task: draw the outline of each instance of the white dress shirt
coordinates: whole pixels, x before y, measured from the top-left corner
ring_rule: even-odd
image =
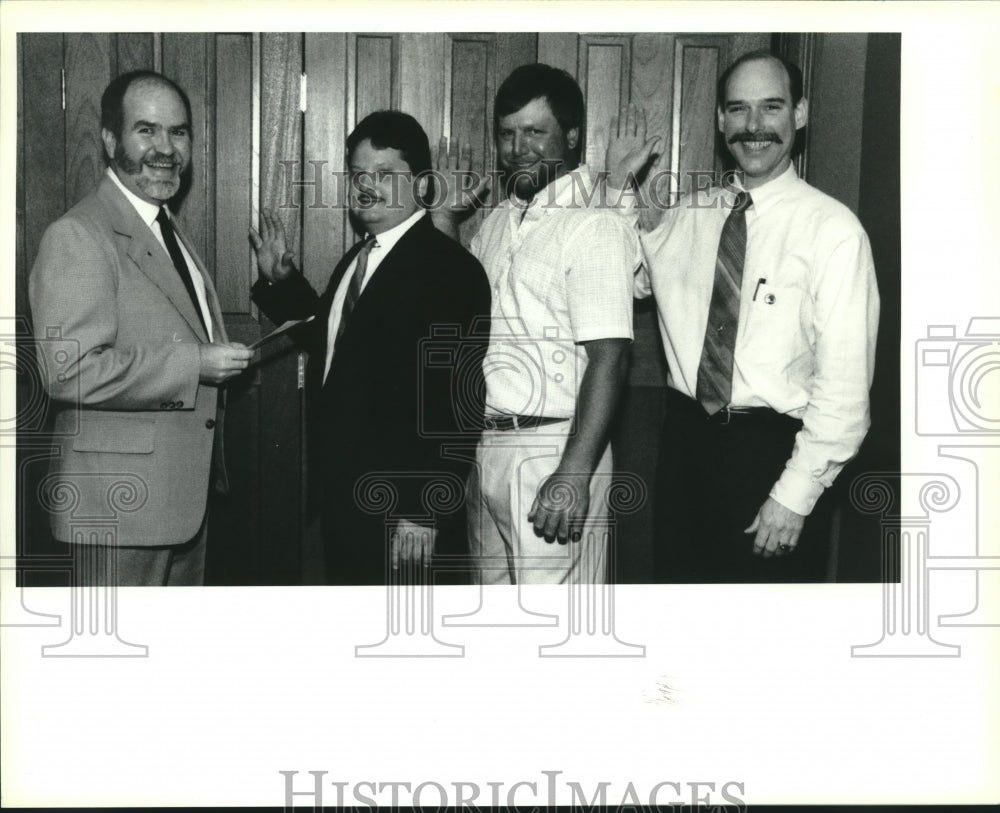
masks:
[[[421,208],[406,220],[394,227],[376,235],[376,241],[369,251],[366,269],[361,284],[362,293],[375,272],[383,260],[405,233],[417,223],[427,212]],[[327,345],[324,372],[324,381],[330,370],[334,353],[334,346],[342,316],[343,307],[358,261],[356,256],[343,276],[334,295],[328,320]]]
[[[514,199],[504,201],[489,215],[473,239],[470,248],[485,268],[492,292],[491,337],[484,365],[487,388],[486,404],[488,413],[573,418],[578,391],[587,362],[586,350],[579,343],[600,339],[632,338],[632,280],[642,258],[636,233],[620,215],[589,203],[595,190],[589,171],[583,165],[552,182],[529,205]]]
[[[155,238],[163,248],[169,259],[169,252],[164,241],[160,227],[156,219],[161,207],[143,200],[137,196],[124,185],[109,166],[105,171],[111,178],[133,206],[141,219],[151,230]],[[211,313],[208,305],[205,284],[198,266],[180,239],[177,241],[188,267],[190,277],[194,287],[203,320],[208,333],[209,341],[213,341],[213,329]],[[172,216],[168,208],[167,213],[172,220]]]
[[[859,221],[845,206],[799,179],[791,166],[783,175],[749,192],[754,204],[746,211],[747,241],[734,360],[731,406],[768,407],[804,421],[786,468],[769,495],[795,513],[809,515],[822,492],[857,452],[869,426],[869,391],[872,380],[879,311],[879,298],[869,241]],[[658,228],[641,237],[647,264],[636,278],[636,297],[655,295],[661,333],[669,367],[668,384],[694,399],[709,309],[719,240],[735,196],[731,191],[716,189],[699,195],[696,206],[690,196],[668,211]]]

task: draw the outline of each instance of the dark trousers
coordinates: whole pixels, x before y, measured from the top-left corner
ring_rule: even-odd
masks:
[[[752,552],[755,534],[745,534],[789,459],[801,421],[768,410],[733,415],[728,423],[708,419],[699,404],[669,387],[658,469],[654,553],[656,582],[666,583],[824,582],[829,555],[832,502],[826,492],[807,519],[796,549],[788,555],[765,558]]]
[[[396,522],[382,514],[367,514],[346,501],[334,501],[323,517],[324,555],[326,585],[379,585],[419,580],[427,576],[405,568],[392,572],[389,558],[388,538]],[[434,583],[468,583],[468,548],[465,527],[465,510],[455,515],[437,517],[434,524],[438,531],[433,564],[439,566],[442,558],[449,559],[450,567],[434,574]]]

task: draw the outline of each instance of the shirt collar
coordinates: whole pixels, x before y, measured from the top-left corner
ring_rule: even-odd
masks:
[[[407,231],[415,225],[426,213],[425,209],[419,208],[416,212],[403,222],[381,233],[374,235],[377,247],[384,252],[391,250]]]
[[[552,181],[529,202],[519,199],[512,193],[508,200],[509,206],[519,214],[527,207],[524,218],[537,219],[552,211],[565,207],[572,202],[579,191],[581,199],[590,197],[594,185],[589,169],[585,164],[581,164]]]
[[[105,170],[108,175],[132,205],[144,223],[152,229],[154,223],[160,210],[160,206],[143,200],[136,195],[123,184],[114,171],[110,166]]]
[[[790,163],[787,169],[779,176],[758,187],[748,191],[754,204],[747,212],[755,212],[756,216],[760,216],[771,206],[778,201],[794,187],[799,181],[794,165]],[[742,183],[734,182],[732,189],[739,190],[743,189]]]

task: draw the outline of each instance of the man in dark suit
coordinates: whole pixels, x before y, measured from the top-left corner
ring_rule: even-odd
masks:
[[[315,317],[296,337],[311,347],[310,388],[320,394],[311,424],[311,454],[318,486],[310,490],[321,505],[328,582],[336,584],[383,584],[394,578],[391,568],[427,565],[436,547],[454,550],[464,531],[461,524],[462,490],[468,463],[442,449],[449,440],[473,448],[481,427],[483,389],[481,362],[488,331],[482,331],[490,309],[490,292],[483,269],[470,253],[434,228],[424,209],[429,190],[430,152],[427,136],[413,117],[397,111],[380,111],[367,116],[348,137],[347,146],[351,186],[349,204],[353,221],[365,235],[336,266],[324,295],[319,296],[294,266],[281,222],[269,211],[262,212],[260,232],[250,231],[261,275],[253,290],[254,300],[274,322]],[[448,359],[442,370],[422,351],[442,352]],[[446,346],[433,349],[434,333]]]
[[[54,430],[60,446],[50,479],[53,507],[68,494],[76,501],[72,512],[53,512],[52,527],[56,539],[71,544],[77,584],[190,585],[203,583],[210,468],[215,455],[217,475],[221,470],[217,441],[218,384],[244,370],[252,353],[241,345],[228,343],[216,292],[203,263],[174,222],[165,204],[176,195],[191,159],[191,111],[186,95],[174,82],[152,71],[135,71],[112,80],[102,97],[102,138],[109,167],[97,188],[46,230],[28,283],[34,330],[41,349],[46,388],[54,403]],[[116,506],[117,537],[100,536],[72,524],[69,515],[105,517]],[[66,342],[45,341],[54,329]]]

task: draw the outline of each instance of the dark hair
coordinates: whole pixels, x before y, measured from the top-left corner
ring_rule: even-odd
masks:
[[[574,78],[566,71],[541,63],[533,63],[518,67],[504,80],[497,92],[494,104],[493,127],[497,131],[500,119],[518,111],[535,99],[544,98],[565,135],[569,130],[577,128],[580,134],[575,151],[577,159],[581,151],[585,111],[582,91]]]
[[[749,62],[764,60],[772,60],[783,66],[788,76],[791,95],[791,102],[793,106],[797,105],[803,97],[803,78],[801,70],[796,64],[773,53],[766,49],[759,49],[743,55],[730,65],[719,79],[717,87],[717,103],[720,108],[724,107],[728,82],[734,72],[743,65]]]
[[[349,158],[357,146],[365,140],[370,140],[374,149],[397,149],[415,177],[431,170],[431,156],[428,138],[424,130],[414,117],[404,112],[393,110],[383,110],[371,113],[362,120],[348,136],[346,145]]]
[[[103,93],[101,100],[101,126],[113,134],[117,141],[121,141],[124,122],[123,99],[130,86],[136,82],[149,82],[166,86],[174,90],[182,100],[186,111],[187,121],[190,128],[192,118],[190,101],[182,88],[173,81],[159,73],[148,70],[137,70],[123,74],[112,80]]]

